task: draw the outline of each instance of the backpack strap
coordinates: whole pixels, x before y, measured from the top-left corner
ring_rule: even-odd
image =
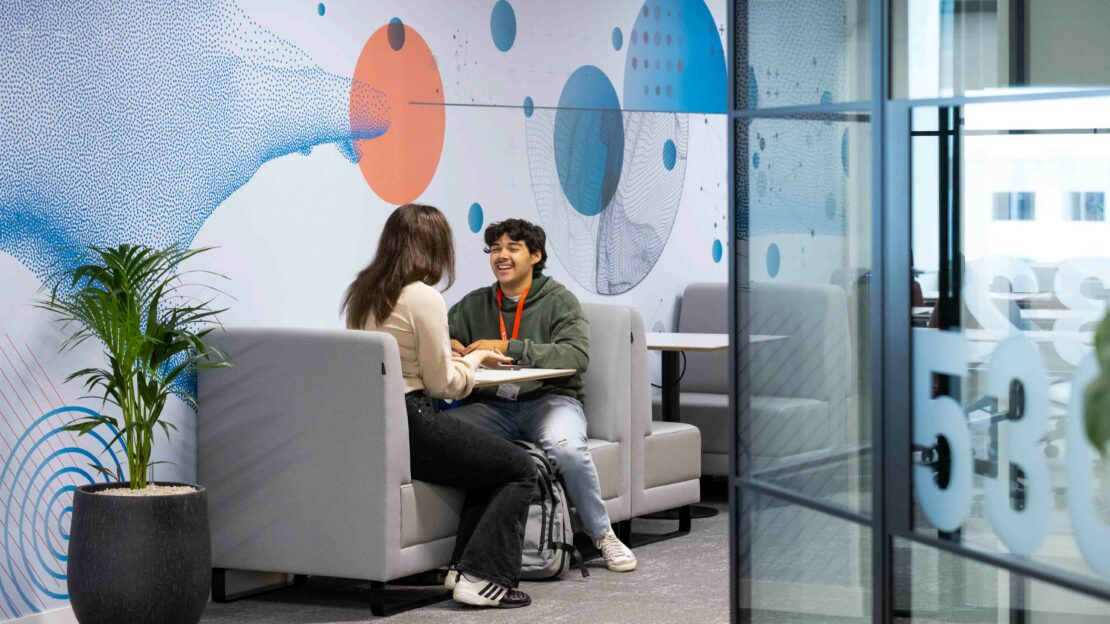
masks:
[[[569,554],[574,562],[573,565],[577,566],[583,578],[588,577],[589,573],[584,561],[579,550],[573,544],[569,544],[562,542],[550,542],[546,545],[548,549],[559,550]]]

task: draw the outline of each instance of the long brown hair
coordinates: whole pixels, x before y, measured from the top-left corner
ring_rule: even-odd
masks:
[[[453,236],[449,223],[443,213],[431,206],[416,204],[406,204],[398,208],[389,216],[381,233],[374,258],[368,266],[361,270],[346,291],[341,310],[346,310],[346,324],[348,328],[361,329],[372,313],[377,323],[383,322],[393,309],[402,289],[408,284],[418,281],[435,286],[446,274],[448,289],[455,280]]]

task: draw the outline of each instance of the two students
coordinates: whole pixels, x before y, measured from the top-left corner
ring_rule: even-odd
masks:
[[[567,482],[569,496],[611,571],[630,571],[636,567],[635,555],[614,535],[602,500],[597,474],[586,445],[586,418],[582,408],[582,375],[588,364],[589,342],[588,323],[575,296],[555,280],[541,274],[547,258],[543,229],[513,218],[486,228],[485,242],[497,284],[471,292],[448,312],[441,294],[432,287],[446,277],[449,288],[454,279],[454,253],[450,227],[442,213],[432,207],[409,204],[396,209],[386,222],[374,260],[350,284],[344,302],[348,327],[389,332],[396,338],[400,352],[410,432],[410,458],[413,479],[467,489],[452,561],[459,573],[448,576],[455,600],[464,604],[509,608],[530,605],[530,597],[516,589],[519,581],[522,538],[535,475],[531,458],[511,440],[528,439],[540,445]],[[512,361],[528,366],[577,369],[578,374],[557,380],[502,386],[472,393],[477,366]],[[457,399],[468,397],[465,406],[440,413],[436,399]]]

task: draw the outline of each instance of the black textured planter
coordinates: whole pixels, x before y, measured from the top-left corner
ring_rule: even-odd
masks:
[[[79,487],[74,494],[68,556],[67,581],[72,609],[81,624],[149,623],[154,624],[197,624],[206,606],[210,592],[211,560],[206,495],[204,488],[187,484],[163,483],[159,485],[186,485],[197,488],[192,494],[132,497],[92,494],[99,490],[124,487],[128,484],[98,484]]]

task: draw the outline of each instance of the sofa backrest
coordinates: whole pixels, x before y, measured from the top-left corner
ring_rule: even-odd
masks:
[[[786,339],[751,345],[750,383],[752,396],[809,398],[839,404],[850,394],[853,366],[846,298],[842,288],[824,284],[786,283],[767,282],[751,284],[751,308],[748,320],[751,334],[787,335]]]
[[[728,320],[728,285],[724,283],[691,283],[686,288],[681,302],[678,326],[678,332],[699,333],[729,333]],[[691,352],[685,354],[685,371],[681,379],[681,390],[685,392],[697,392],[725,394],[729,392],[728,368],[728,349],[714,352],[700,353]]]
[[[200,371],[198,382],[198,482],[207,486],[214,566],[258,570],[290,569],[311,574],[323,560],[330,575],[386,580],[395,569],[401,536],[400,486],[411,482],[407,427],[398,349],[393,336],[377,332],[344,330],[229,326],[208,336],[209,341],[229,354],[233,368]]]
[[[584,390],[584,409],[587,416],[589,437],[611,441],[622,441],[626,435],[627,423],[630,418],[630,399],[628,391],[631,373],[627,353],[627,343],[631,331],[628,307],[616,305],[584,303],[582,307],[590,322],[590,359],[587,371],[583,376]]]

